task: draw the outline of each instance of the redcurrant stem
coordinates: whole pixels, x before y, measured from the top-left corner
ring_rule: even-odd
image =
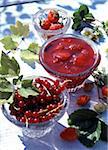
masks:
[[[48,111],[48,109],[44,109],[44,110],[38,112],[38,114],[40,114]]]
[[[14,106],[13,106],[16,111],[17,109],[17,111],[21,109],[19,108],[18,108]]]
[[[63,104],[59,105],[59,106],[55,108],[50,111],[47,110],[49,109],[45,109],[37,113],[41,114],[42,113],[47,112],[46,115],[50,114],[48,113],[52,113],[52,112],[57,110],[58,109],[64,105]]]
[[[24,117],[26,120],[26,128],[28,128],[29,122],[28,124],[28,120],[25,114]]]
[[[53,109],[47,113],[46,114],[47,116],[50,112],[51,113],[55,111],[64,105],[62,104],[57,107]]]

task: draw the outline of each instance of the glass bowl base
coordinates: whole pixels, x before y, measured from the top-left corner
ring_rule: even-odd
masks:
[[[41,126],[39,130],[38,128],[36,129],[22,128],[22,134],[27,137],[32,138],[40,138],[46,135],[47,133],[51,132],[52,128],[53,130],[54,124],[50,125],[52,126],[47,127],[47,129],[43,127],[41,129]]]

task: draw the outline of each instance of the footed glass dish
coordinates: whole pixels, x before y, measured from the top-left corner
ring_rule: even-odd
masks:
[[[34,28],[35,28],[37,32],[40,36],[43,41],[45,41],[51,37],[56,35],[63,34],[67,31],[70,25],[71,21],[70,17],[69,17],[67,12],[61,9],[53,8],[46,8],[48,9],[43,9],[38,11],[38,12],[33,15],[33,22]],[[59,14],[59,18],[58,23],[55,23],[54,21],[54,25],[52,29],[52,27],[48,29],[46,29],[42,28],[40,24],[42,23],[43,25],[44,23],[41,22],[46,19],[47,19],[48,15],[48,13],[51,11],[49,10],[53,10],[55,11]],[[57,24],[62,25],[64,26],[61,28],[59,28],[55,25],[59,25]],[[47,24],[48,26],[48,23]],[[52,23],[51,24],[52,26]],[[57,27],[54,27],[55,26]]]
[[[95,43],[88,39],[82,36],[74,34],[61,34],[63,35],[58,35],[51,38],[43,44],[43,45],[40,51],[40,62],[47,72],[54,76],[63,82],[65,82],[68,89],[71,89],[71,91],[74,91],[83,84],[83,83],[93,72],[98,66],[100,62],[101,58],[98,49],[95,44]]]
[[[65,90],[60,96],[62,100],[62,106],[63,106],[62,108],[57,115],[47,121],[46,121],[39,123],[27,123],[29,122],[24,123],[17,120],[15,116],[11,115],[10,109],[9,108],[9,104],[6,104],[2,105],[2,111],[4,115],[9,121],[22,129],[22,132],[24,136],[31,138],[40,138],[44,136],[52,130],[55,125],[56,121],[57,121],[63,116],[67,109],[69,104],[68,98],[69,98],[68,94]]]

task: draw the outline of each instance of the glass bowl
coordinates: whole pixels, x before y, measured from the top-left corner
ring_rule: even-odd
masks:
[[[51,37],[55,35],[62,34],[64,34],[68,29],[70,25],[71,21],[70,17],[69,17],[67,12],[61,9],[53,8],[46,8],[48,9],[43,9],[38,11],[38,12],[33,15],[33,22],[34,28],[35,28],[37,32],[43,40],[46,40]],[[59,22],[62,22],[64,26],[65,27],[55,30],[51,30],[47,29],[49,30],[42,29],[40,25],[40,21],[46,19],[50,10],[54,10],[58,12],[60,17]]]
[[[71,88],[73,90],[81,86],[84,81],[84,80],[88,78],[98,66],[100,62],[101,58],[97,46],[90,40],[82,36],[74,34],[64,34],[62,35],[58,35],[49,39],[49,40],[44,43],[40,51],[40,52],[39,56],[41,65],[45,68],[46,71],[57,78],[66,83],[67,88]],[[91,64],[83,70],[81,71],[81,70],[85,64],[85,67],[89,62],[89,55],[88,51],[87,57],[85,57],[86,51],[85,51],[89,46],[89,49],[92,49],[93,56],[93,60],[92,64]],[[76,59],[77,56],[80,56],[81,53],[82,60],[81,61],[83,62],[79,63],[79,66],[75,64],[73,66],[72,62],[73,63],[72,61]],[[64,45],[65,39],[67,39],[67,42],[64,47]],[[73,42],[70,41],[70,37],[73,41],[74,40]],[[77,44],[75,44],[75,40],[77,41]],[[69,49],[72,48],[71,50],[72,52],[70,52]],[[59,68],[63,66],[65,68],[61,69],[63,68]],[[81,41],[82,45],[79,44]],[[79,68],[80,71],[78,72],[77,72]],[[69,60],[68,58],[68,55],[69,55]],[[69,54],[68,54],[68,50],[69,52]],[[60,52],[60,54],[57,53]],[[85,58],[83,58],[84,55]],[[55,61],[57,60],[58,62]],[[70,68],[73,67],[72,69]],[[61,43],[60,41],[61,39]],[[71,57],[71,61],[70,59]],[[57,50],[54,50],[55,49]],[[71,56],[70,54],[71,53]],[[56,58],[58,59],[55,59]],[[58,61],[59,60],[61,61]],[[83,60],[85,61],[82,61]],[[64,71],[61,71],[62,70]]]
[[[21,111],[19,111],[19,108],[15,103],[14,101],[14,105],[16,112],[17,110],[17,115],[13,115],[14,111],[11,111],[14,109],[10,109],[10,105],[11,106],[13,105],[7,104],[2,105],[2,111],[5,117],[12,123],[16,125],[22,129],[22,132],[24,136],[31,138],[40,138],[47,134],[48,133],[52,130],[56,122],[57,121],[63,116],[69,105],[68,97],[69,98],[67,91],[63,90],[65,91],[61,92],[60,97],[60,102],[59,100],[60,105],[58,105],[58,102],[53,104],[57,105],[57,107],[55,107],[47,111],[48,112],[44,114],[44,116],[46,116],[50,111],[51,116],[52,117],[48,119],[43,121],[37,122],[33,123],[35,122],[29,122],[27,117],[30,117],[24,115],[24,117],[26,120],[25,122],[22,121],[18,118],[21,118],[23,115],[21,115]],[[39,114],[40,116],[38,117],[43,117],[43,115],[43,114]],[[44,77],[45,81],[49,79]],[[32,106],[36,105],[35,104],[34,102]],[[33,118],[34,120],[34,116],[32,116]],[[23,111],[25,108],[24,106]],[[46,110],[46,106],[45,109],[43,110]],[[48,104],[50,104],[49,101]],[[52,82],[51,79],[50,81]],[[30,103],[29,106],[30,108]],[[28,107],[27,105],[26,108]]]

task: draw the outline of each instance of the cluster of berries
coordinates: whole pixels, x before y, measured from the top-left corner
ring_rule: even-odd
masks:
[[[18,92],[17,90],[15,93],[14,100],[12,104],[11,103],[9,108],[10,110],[10,114],[15,116],[18,121],[26,123],[26,122],[31,123],[38,123],[42,122],[47,121],[58,115],[58,114],[63,107],[63,100],[60,95],[64,89],[64,86],[60,85],[59,81],[57,79],[56,81],[39,78],[36,78],[33,84],[39,91],[38,95],[36,96],[28,96],[28,98],[22,97]]]
[[[56,30],[60,29],[64,27],[63,23],[60,23],[59,20],[60,17],[58,11],[51,9],[48,13],[47,18],[46,18],[42,20],[40,20],[40,25],[42,29],[47,30]]]

